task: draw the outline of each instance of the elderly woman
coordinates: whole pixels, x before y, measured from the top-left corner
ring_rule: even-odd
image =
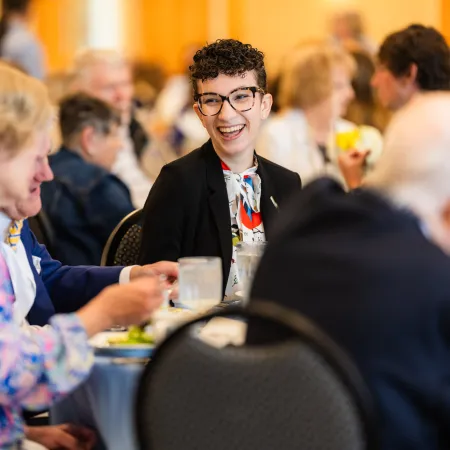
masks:
[[[355,63],[351,56],[342,49],[323,44],[309,44],[297,48],[288,59],[281,76],[280,99],[282,110],[278,115],[271,118],[261,132],[257,147],[262,155],[299,173],[303,182],[307,182],[321,175],[328,174],[344,181],[338,162],[341,152],[352,153],[347,164],[352,164],[352,159],[364,159],[369,155],[368,164],[373,163],[381,150],[381,134],[372,127],[359,127],[341,118],[354,94],[350,83],[355,69]]]
[[[87,338],[115,324],[127,325],[144,321],[162,300],[159,282],[153,277],[126,285],[107,288],[77,313],[57,316],[51,318],[51,328],[31,331],[19,327],[13,320],[14,293],[9,272],[2,255],[0,256],[0,448],[5,449],[23,448],[22,443],[24,436],[20,409],[42,409],[61,395],[70,391],[85,379],[89,373],[93,360]],[[44,86],[38,81],[4,64],[0,65],[0,208],[6,208],[28,197],[31,190],[35,165],[47,155],[49,126],[52,118],[52,109]],[[12,231],[7,237],[13,246],[17,238]]]

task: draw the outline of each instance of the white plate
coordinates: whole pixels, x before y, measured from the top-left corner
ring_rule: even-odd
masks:
[[[159,308],[153,313],[152,318],[154,321],[159,320],[172,320],[176,322],[180,320],[180,323],[191,320],[191,319],[195,318],[195,314],[192,311],[178,307],[170,307],[166,308]]]
[[[101,356],[135,358],[145,358],[150,357],[153,352],[155,344],[129,344],[117,345],[111,344],[107,341],[112,338],[123,338],[127,336],[129,332],[102,332],[91,338],[89,342],[94,351],[95,354]]]

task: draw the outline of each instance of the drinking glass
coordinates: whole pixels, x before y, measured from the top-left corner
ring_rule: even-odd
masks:
[[[204,313],[222,301],[222,269],[221,258],[217,257],[186,257],[178,259],[179,265],[179,294],[178,303],[183,307],[198,313]]]
[[[236,246],[236,263],[238,268],[239,280],[243,290],[243,294],[244,302],[248,300],[250,288],[261,257],[264,251],[266,243],[262,242],[251,243],[239,242]]]

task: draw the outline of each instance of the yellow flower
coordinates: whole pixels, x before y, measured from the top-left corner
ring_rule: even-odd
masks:
[[[343,151],[347,151],[356,149],[357,144],[360,139],[360,131],[359,127],[349,131],[344,132],[340,132],[336,134],[336,146]]]

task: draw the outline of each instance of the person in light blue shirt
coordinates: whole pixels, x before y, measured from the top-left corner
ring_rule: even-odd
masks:
[[[42,79],[46,76],[46,67],[44,50],[42,45],[37,38],[31,31],[28,26],[28,20],[30,12],[31,0],[2,0],[3,14],[0,23],[0,58],[16,66],[35,78]]]

